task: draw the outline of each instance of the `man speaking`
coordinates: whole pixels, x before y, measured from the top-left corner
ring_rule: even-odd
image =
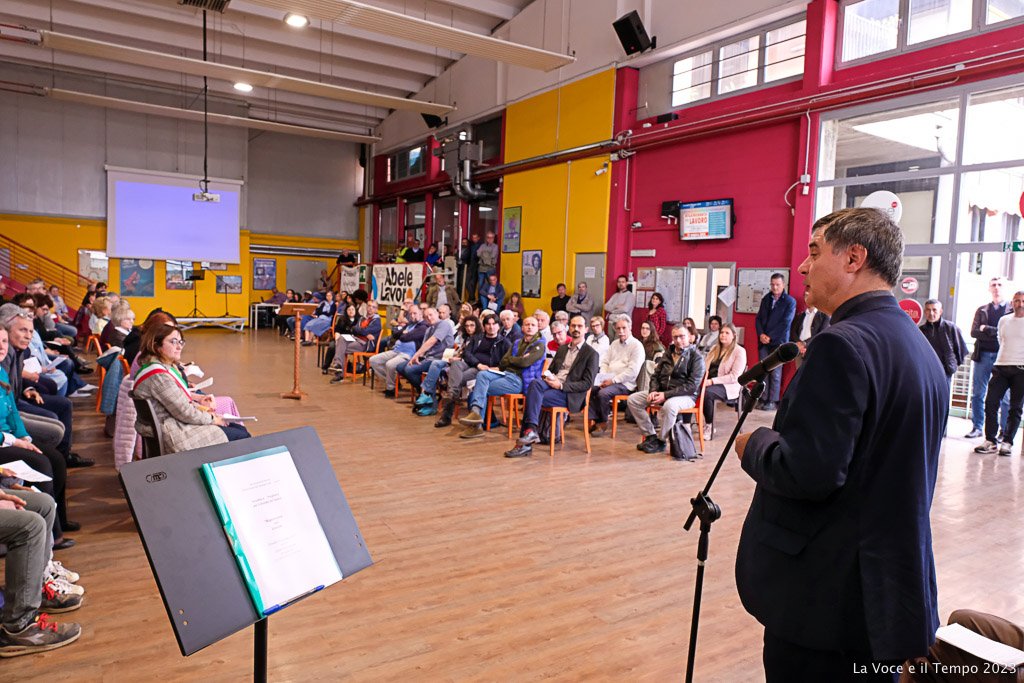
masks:
[[[843,209],[818,220],[813,227],[808,256],[801,265],[807,303],[832,316],[830,325],[808,347],[803,366],[787,390],[772,429],[762,428],[737,438],[736,447],[743,468],[757,483],[738,546],[736,581],[743,606],[765,627],[763,659],[767,682],[896,680],[897,667],[908,658],[926,654],[939,624],[929,515],[949,394],[944,371],[924,338],[890,293],[902,269],[903,241],[899,228],[883,213],[874,209]]]

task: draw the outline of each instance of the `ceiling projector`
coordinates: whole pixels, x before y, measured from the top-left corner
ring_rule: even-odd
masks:
[[[207,202],[220,203],[220,194],[212,193],[204,191],[193,194],[193,201],[200,202]]]

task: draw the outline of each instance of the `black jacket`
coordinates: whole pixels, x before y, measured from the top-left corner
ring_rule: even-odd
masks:
[[[671,345],[666,351],[656,366],[654,374],[651,380],[650,391],[664,392],[666,399],[683,396],[696,397],[705,371],[704,359],[696,345],[692,344],[683,349],[678,362],[674,362],[675,345]]]
[[[761,427],[751,434],[740,464],[757,484],[737,550],[736,583],[743,606],[774,636],[804,647],[821,650],[869,649],[871,660],[902,660],[927,654],[939,623],[929,515],[950,391],[941,366],[916,327],[890,293],[860,295],[838,307],[830,327],[809,345],[805,360],[786,391],[771,429]]]
[[[812,339],[821,332],[829,327],[831,317],[821,311],[816,311],[814,318],[811,324],[811,337]],[[800,341],[800,336],[806,315],[806,310],[795,316],[790,331],[790,342],[796,342]]]
[[[567,408],[572,412],[581,411],[585,399],[592,386],[599,369],[600,361],[599,355],[595,349],[586,343],[581,343],[577,357],[571,368],[563,384],[562,390],[566,395]],[[570,345],[566,344],[559,347],[549,367],[550,373],[557,374],[563,366]]]
[[[564,296],[555,296],[551,298],[551,315],[558,311],[566,311],[566,306],[571,298],[568,294]]]
[[[979,361],[981,352],[999,352],[999,343],[997,334],[998,320],[1002,317],[1012,313],[1012,306],[1007,301],[1000,306],[990,303],[980,307],[976,311],[970,333],[971,337],[977,340],[971,358],[975,361]],[[982,325],[986,326],[984,330],[980,329]]]
[[[949,320],[941,319],[936,324],[926,322],[920,326],[922,332],[936,353],[942,365],[947,376],[952,376],[967,356],[967,348],[964,338],[956,325]]]
[[[476,335],[465,343],[461,353],[463,359],[470,368],[483,364],[493,367],[497,367],[501,359],[512,346],[512,342],[505,338],[498,337],[490,339],[482,335]]]

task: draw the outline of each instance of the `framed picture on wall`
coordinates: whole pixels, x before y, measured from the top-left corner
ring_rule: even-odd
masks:
[[[206,270],[219,271],[227,269],[227,264],[222,262],[213,262],[201,261],[201,269]]]
[[[502,253],[514,253],[520,251],[521,224],[522,218],[522,206],[508,207],[503,210],[502,237]]]
[[[270,290],[276,286],[276,260],[271,258],[253,258],[253,290]]]
[[[155,292],[154,261],[145,259],[120,259],[120,273],[119,292],[122,296],[131,297],[153,297]]]
[[[641,267],[637,269],[637,279],[636,288],[639,290],[654,290],[656,282],[656,269],[652,267]]]
[[[168,290],[192,290],[194,282],[186,280],[187,275],[193,270],[193,265],[191,261],[166,261],[165,282],[165,288]]]
[[[539,298],[541,295],[542,267],[542,251],[538,250],[522,251],[522,281],[521,296],[524,298]]]
[[[238,275],[218,275],[216,278],[216,294],[242,294],[242,276]]]

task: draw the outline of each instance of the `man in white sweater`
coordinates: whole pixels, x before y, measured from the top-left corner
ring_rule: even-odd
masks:
[[[985,442],[973,450],[977,453],[988,454],[998,452],[1002,456],[1012,455],[1013,439],[1020,424],[1024,402],[1024,290],[1015,292],[1012,302],[1013,314],[999,318],[997,335],[999,343],[999,350],[988,387],[985,405]],[[1009,414],[1001,443],[997,445],[996,438],[999,425],[998,414],[1000,400],[1008,389],[1010,393],[1010,403]]]
[[[637,377],[645,361],[645,352],[643,344],[631,334],[631,321],[628,315],[612,316],[612,323],[616,337],[601,360],[599,372],[595,380],[595,385],[591,391],[589,410],[589,418],[594,422],[589,428],[594,435],[598,435],[606,429],[613,398],[618,395],[628,395],[635,390]]]
[[[628,289],[628,282],[626,276],[621,275],[617,277],[616,285],[617,291],[605,302],[604,307],[605,314],[610,322],[618,315],[631,315],[633,309],[635,305],[635,294]]]

